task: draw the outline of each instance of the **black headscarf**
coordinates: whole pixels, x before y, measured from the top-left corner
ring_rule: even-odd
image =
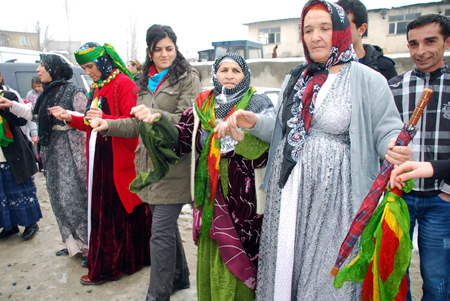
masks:
[[[48,108],[58,105],[66,109],[73,110],[72,99],[75,93],[83,90],[67,81],[73,77],[73,71],[70,65],[62,56],[54,54],[40,54],[41,60],[46,71],[50,74],[52,81],[44,84],[44,90],[38,98],[35,105],[34,114],[38,115],[39,136],[40,144],[44,146],[48,145],[50,141],[50,137],[53,126],[58,123],[63,124],[50,114]]]

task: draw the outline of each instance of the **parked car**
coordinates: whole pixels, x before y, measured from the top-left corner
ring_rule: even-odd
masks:
[[[31,80],[33,76],[37,75],[36,70],[39,64],[37,63],[25,63],[14,61],[9,61],[11,62],[0,63],[0,71],[2,74],[5,84],[9,86],[13,89],[19,92],[22,98],[24,98],[29,90],[31,90]],[[70,81],[77,85],[86,89],[86,91],[89,91],[89,87],[92,82],[92,79],[86,75],[84,71],[81,67],[72,65],[74,75]]]

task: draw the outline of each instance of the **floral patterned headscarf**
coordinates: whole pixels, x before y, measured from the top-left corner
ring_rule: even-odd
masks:
[[[304,145],[310,126],[315,109],[315,102],[322,85],[327,79],[330,67],[337,65],[346,63],[356,59],[356,54],[353,49],[350,23],[343,9],[339,5],[322,0],[310,0],[305,4],[302,13],[300,26],[301,24],[302,41],[307,65],[306,69],[302,72],[294,88],[295,92],[294,97],[290,90],[286,92],[284,96],[288,96],[282,112],[283,134],[286,135],[286,143],[284,149],[284,159],[279,182],[280,188],[284,186],[293,168],[296,164]],[[329,58],[325,63],[314,62],[311,58],[304,39],[303,25],[305,20],[306,15],[312,7],[318,5],[322,5],[331,14],[333,32],[332,37],[332,46]]]

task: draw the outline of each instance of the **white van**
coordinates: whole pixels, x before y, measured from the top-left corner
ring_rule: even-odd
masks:
[[[40,61],[40,57],[39,54],[43,52],[41,51],[31,50],[6,47],[0,47],[0,63],[7,62],[15,62],[13,61],[28,63],[35,63]]]

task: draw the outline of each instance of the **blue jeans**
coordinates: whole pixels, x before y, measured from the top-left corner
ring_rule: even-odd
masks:
[[[420,197],[409,194],[403,194],[403,197],[409,209],[411,230],[410,231],[411,238],[413,237],[414,227],[417,220],[418,226],[418,244],[420,260],[420,269],[423,282],[423,295],[422,300],[449,300],[450,292],[450,202],[443,200],[440,196],[428,197]],[[408,294],[406,300],[411,300],[411,296],[409,286],[409,273],[408,276]]]

